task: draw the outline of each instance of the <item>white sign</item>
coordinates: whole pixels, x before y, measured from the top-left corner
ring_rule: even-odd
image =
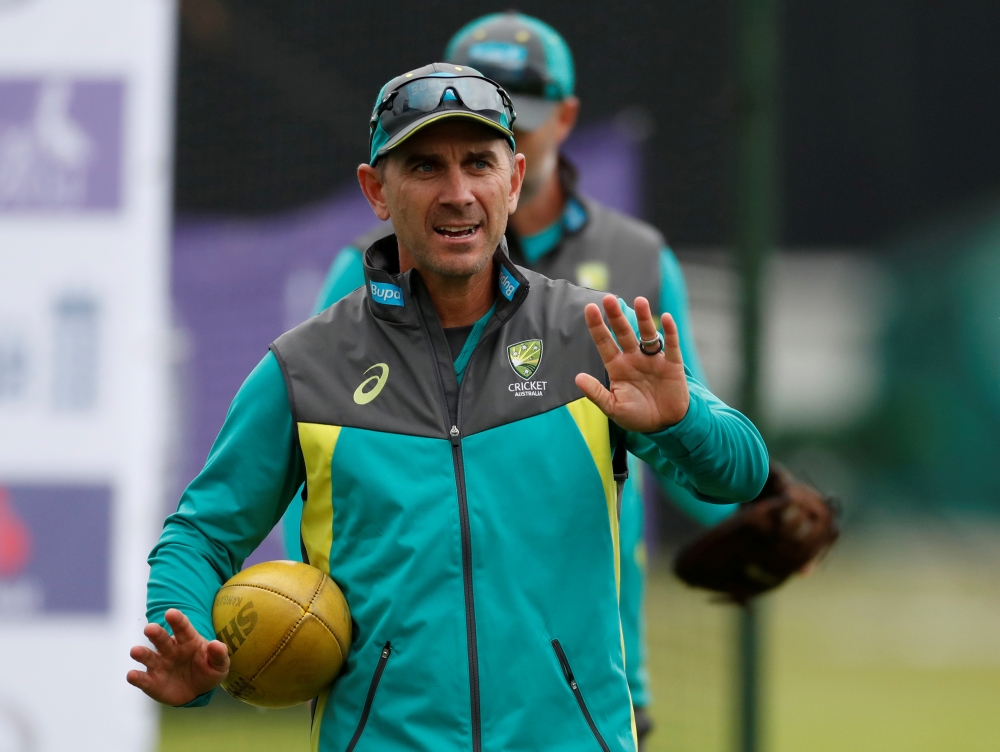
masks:
[[[118,751],[152,750],[156,736],[154,704],[125,682],[129,647],[142,640],[147,554],[155,541],[162,505],[167,409],[169,182],[176,10],[173,0],[0,0],[0,750],[13,752]]]

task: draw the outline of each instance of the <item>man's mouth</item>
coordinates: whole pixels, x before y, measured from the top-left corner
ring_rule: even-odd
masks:
[[[444,237],[458,239],[470,237],[475,234],[479,227],[479,224],[469,224],[465,225],[445,225],[434,227],[435,232]]]

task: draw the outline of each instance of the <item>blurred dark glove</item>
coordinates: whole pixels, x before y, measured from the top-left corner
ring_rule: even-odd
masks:
[[[836,540],[839,534],[837,515],[834,503],[811,486],[799,481],[778,464],[772,464],[765,486],[755,499],[742,505],[732,516],[706,531],[680,552],[674,562],[674,573],[688,585],[724,593],[727,599],[743,605],[754,597],[779,586],[794,573],[802,570],[821,556]]]

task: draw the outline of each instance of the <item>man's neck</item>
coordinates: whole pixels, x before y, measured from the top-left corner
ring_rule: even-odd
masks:
[[[426,270],[418,269],[436,310],[442,328],[452,328],[472,325],[486,314],[494,304],[497,290],[494,278],[494,261],[491,259],[484,269],[470,277],[445,277]],[[400,252],[400,271],[404,272],[415,267],[405,251]]]
[[[509,221],[518,235],[524,237],[534,235],[550,226],[560,218],[565,208],[566,197],[559,178],[559,168],[553,170],[535,195],[529,202],[519,205],[516,211],[510,216]]]

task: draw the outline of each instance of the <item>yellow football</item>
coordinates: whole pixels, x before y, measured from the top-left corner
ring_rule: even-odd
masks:
[[[222,686],[234,697],[256,706],[274,708],[291,706],[314,698],[332,683],[346,659],[351,643],[351,618],[346,600],[337,585],[323,572],[306,564],[289,561],[271,561],[247,568],[225,583],[216,595],[212,616],[217,638],[228,646],[231,662],[230,671]]]

